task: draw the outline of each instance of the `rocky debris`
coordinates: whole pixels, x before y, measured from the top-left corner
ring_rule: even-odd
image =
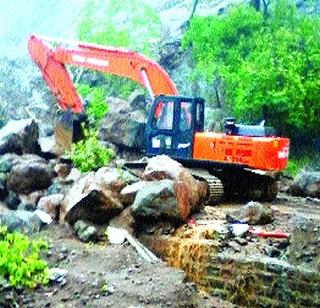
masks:
[[[308,171],[302,170],[302,171],[298,173],[294,180],[293,184],[291,185],[289,190],[291,194],[295,195],[296,196],[307,196],[319,198],[320,196],[320,172],[318,171]]]
[[[119,169],[108,167],[103,167],[98,170],[95,174],[95,181],[100,184],[99,185],[105,189],[109,189],[110,190],[114,193],[118,195],[122,190],[125,187],[137,181],[138,179],[127,171]]]
[[[40,191],[35,191],[27,195],[20,194],[19,197],[22,203],[27,204],[38,204],[39,200],[46,194],[46,190],[38,190]]]
[[[174,196],[176,200],[176,210],[178,215],[182,221],[186,221],[190,214],[200,209],[201,204],[205,199],[207,195],[207,187],[202,183],[194,179],[190,173],[179,163],[167,156],[163,155],[151,158],[143,174],[143,178],[150,181],[166,179],[172,180]],[[167,181],[168,189],[171,190],[170,186]],[[156,186],[158,184],[152,184]]]
[[[229,223],[246,223],[252,225],[261,225],[271,223],[273,220],[273,216],[272,209],[268,205],[259,203],[260,202],[255,202],[251,201],[245,205],[227,214],[226,218]]]
[[[141,90],[137,89],[138,90],[133,91],[128,98],[128,103],[130,106],[132,110],[140,110],[144,112],[147,117],[147,112],[146,107],[148,104],[146,98],[144,94]]]
[[[39,232],[41,228],[42,224],[42,222],[37,213],[21,210],[8,210],[1,214],[0,219],[0,225],[4,225],[7,226],[9,232],[17,231],[30,234]]]
[[[124,206],[128,206],[133,204],[135,198],[138,191],[144,188],[147,182],[145,181],[140,181],[133,184],[127,186],[121,190],[120,195],[120,200]]]
[[[59,163],[55,165],[54,170],[58,177],[65,178],[70,174],[71,170],[71,166],[68,164],[63,163]]]
[[[78,220],[74,225],[74,229],[77,236],[81,241],[86,242],[95,242],[98,238],[98,231],[96,227],[91,225],[87,223],[82,220]]]
[[[23,160],[22,162],[14,166],[8,176],[7,181],[7,188],[18,194],[28,194],[34,191],[48,188],[52,184],[52,180],[54,177],[54,173],[52,169],[45,162],[39,161],[33,161]]]
[[[0,131],[0,155],[8,153],[14,153],[19,154],[28,153],[32,153],[36,154],[39,153],[39,146],[38,142],[39,134],[39,126],[34,120],[30,119],[24,120],[12,120],[7,123]]]
[[[6,188],[6,184],[4,179],[2,178],[0,178],[0,201],[4,201],[6,198],[8,194],[8,192]]]
[[[63,269],[57,268],[50,268],[48,271],[48,277],[50,282],[57,284],[61,286],[65,285],[67,281],[66,282],[66,277],[68,273],[68,271]]]
[[[129,148],[140,150],[144,149],[144,137],[146,117],[144,112],[137,110],[133,110],[128,102],[117,98],[111,98],[110,96],[107,100],[109,108],[107,114],[100,124],[99,131],[99,135],[100,139],[106,141],[111,142],[119,146],[123,146]]]
[[[134,227],[135,221],[132,215],[130,207],[126,207],[118,216],[116,216],[110,220],[109,225],[115,227],[121,228],[125,230],[130,234],[133,234],[134,232]]]
[[[0,156],[0,172],[2,173],[6,173],[10,172],[14,165],[18,163],[21,159],[17,154],[16,154],[9,153],[2,156]]]
[[[48,214],[49,214],[51,218],[55,221],[59,221],[60,219],[60,212],[61,204],[64,198],[64,194],[54,194],[46,196],[45,196],[40,199],[38,203],[38,209],[42,210]]]
[[[57,157],[61,154],[56,144],[55,137],[53,136],[48,136],[46,137],[42,137],[38,139],[38,141],[40,148],[41,156],[42,156],[48,159]]]
[[[90,172],[73,185],[71,189],[66,194],[66,196],[62,203],[61,214],[69,224],[73,225],[76,221],[81,220],[88,221],[99,224],[104,224],[123,210],[123,206],[117,199],[113,193],[101,179],[103,179],[100,171],[99,176],[96,177],[94,172]]]
[[[246,236],[250,228],[248,224],[240,223],[242,224],[231,224],[231,228],[230,228],[232,233],[235,237],[239,237],[240,238]]]
[[[9,209],[16,210],[18,207],[21,201],[20,199],[14,192],[10,191],[9,191],[7,196],[5,200],[5,203]]]
[[[177,220],[181,220],[180,213],[177,201],[174,190],[174,181],[170,180],[160,180],[162,181],[146,182],[144,189],[138,191],[137,195],[131,208],[131,212],[134,217],[137,221],[145,221],[146,219],[157,220],[164,218]]]
[[[290,244],[288,247],[286,256],[290,263],[297,265],[301,265],[302,264],[319,272],[320,268],[320,220],[318,219],[306,218],[299,215],[293,218],[290,222],[291,224],[295,225],[289,240]]]
[[[0,217],[1,215],[2,214],[6,211],[8,210],[5,204],[1,202],[0,203]]]

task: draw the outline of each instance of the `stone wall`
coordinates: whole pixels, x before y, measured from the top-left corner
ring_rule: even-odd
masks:
[[[172,237],[163,235],[157,236],[146,236],[141,239],[146,245],[174,267],[183,269],[191,280],[197,284],[199,288],[238,305],[252,307],[320,307],[320,276],[319,272],[296,266],[291,265],[285,261],[265,256],[245,256],[222,251],[219,241],[212,232],[203,238],[191,234],[189,238],[176,236]]]

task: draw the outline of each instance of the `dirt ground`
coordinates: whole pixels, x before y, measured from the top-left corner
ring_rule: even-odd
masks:
[[[51,283],[34,291],[23,292],[19,295],[8,294],[8,300],[13,296],[19,307],[155,307],[227,307],[227,303],[203,293],[197,292],[194,284],[186,280],[183,271],[173,269],[161,261],[157,263],[152,264],[142,259],[132,247],[126,243],[119,245],[93,244],[86,244],[81,242],[74,237],[73,232],[69,227],[52,225],[38,235],[49,242],[49,249],[45,257],[50,268],[55,267],[67,270],[66,280],[59,283]],[[9,304],[3,307],[16,307]]]
[[[49,242],[49,249],[45,257],[50,268],[55,267],[66,270],[67,274],[64,281],[60,283],[52,283],[45,287],[38,288],[37,290],[15,295],[19,307],[155,307],[232,307],[232,305],[206,294],[197,292],[196,287],[193,283],[187,281],[183,272],[172,268],[161,261],[154,264],[144,261],[132,247],[126,243],[119,245],[109,245],[105,243],[97,244],[85,244],[76,239],[71,228],[65,226],[51,225],[38,235]],[[290,232],[293,226],[290,222],[293,218],[300,215],[305,217],[320,218],[320,203],[316,200],[309,200],[305,198],[296,198],[280,193],[278,197],[271,205],[274,211],[275,219],[273,223],[265,226],[265,230],[278,230]],[[209,224],[215,220],[224,220],[227,212],[239,207],[240,203],[226,203],[215,207],[207,206],[199,214],[195,215],[197,223]],[[261,252],[269,244],[267,239],[258,239],[246,245],[246,249],[254,250]]]

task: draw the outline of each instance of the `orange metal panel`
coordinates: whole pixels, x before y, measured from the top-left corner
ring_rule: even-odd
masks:
[[[284,169],[287,163],[289,150],[289,139],[285,138],[271,137],[257,137],[235,136],[210,132],[203,133],[196,133],[194,139],[193,158],[197,160],[204,160],[242,164],[254,169],[258,169],[272,171],[279,171]]]

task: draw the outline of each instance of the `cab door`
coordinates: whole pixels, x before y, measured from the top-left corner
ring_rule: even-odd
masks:
[[[204,110],[204,101],[201,99],[197,99],[166,96],[158,96],[155,99],[150,110],[146,130],[146,151],[148,156],[164,154],[174,158],[178,158],[191,159],[192,157],[194,132],[203,130]]]

